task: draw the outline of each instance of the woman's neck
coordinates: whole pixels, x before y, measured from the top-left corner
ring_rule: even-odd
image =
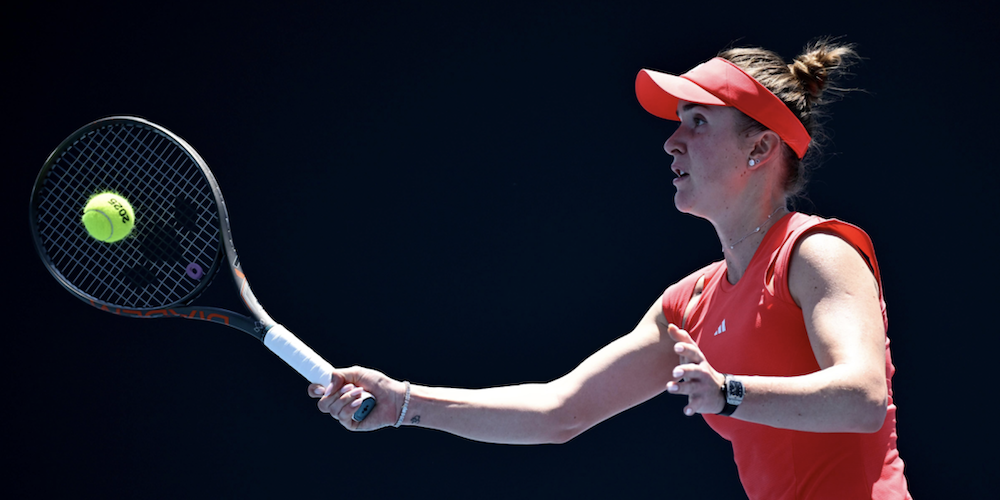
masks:
[[[736,284],[744,274],[753,256],[770,228],[788,212],[783,199],[779,202],[760,206],[753,210],[748,210],[742,213],[737,214],[729,220],[717,222],[713,222],[720,240],[727,267],[728,281],[732,284]]]

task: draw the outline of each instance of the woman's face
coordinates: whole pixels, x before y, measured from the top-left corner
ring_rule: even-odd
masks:
[[[706,218],[722,215],[726,210],[734,209],[739,195],[748,179],[747,165],[750,149],[744,137],[736,131],[741,113],[734,108],[721,106],[709,106],[680,101],[678,105],[678,115],[681,119],[680,125],[664,144],[664,150],[674,158],[671,167],[677,178],[672,181],[677,190],[674,199],[675,205],[679,211]]]

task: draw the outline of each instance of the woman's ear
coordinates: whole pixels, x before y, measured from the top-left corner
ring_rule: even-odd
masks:
[[[781,149],[781,139],[776,133],[770,130],[764,130],[749,137],[753,141],[751,151],[748,158],[748,168],[755,169],[777,157],[780,153]]]

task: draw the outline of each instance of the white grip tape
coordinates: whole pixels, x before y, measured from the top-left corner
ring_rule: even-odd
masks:
[[[302,341],[280,324],[276,324],[267,331],[263,343],[273,352],[310,382],[325,386],[330,385],[333,366],[316,353]]]

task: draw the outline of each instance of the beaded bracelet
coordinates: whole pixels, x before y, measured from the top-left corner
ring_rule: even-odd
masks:
[[[401,411],[400,415],[397,422],[392,426],[396,428],[400,427],[402,423],[407,412],[409,400],[410,400],[410,383],[407,381],[405,381],[406,388],[404,400]]]

